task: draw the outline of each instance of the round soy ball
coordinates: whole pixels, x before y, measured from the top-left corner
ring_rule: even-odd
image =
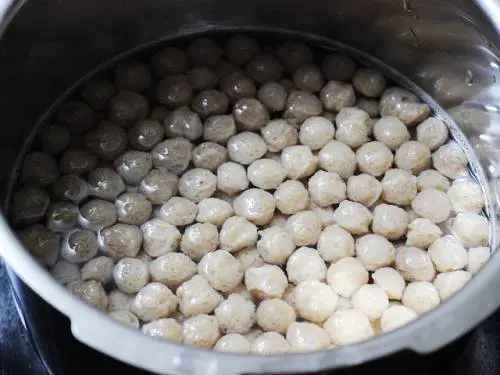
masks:
[[[317,169],[318,161],[316,157],[308,146],[297,145],[286,147],[281,154],[281,163],[283,167],[287,172],[289,178],[296,180],[305,178],[311,176]]]
[[[356,154],[358,166],[361,172],[370,174],[375,177],[380,177],[388,170],[391,168],[393,161],[393,155],[389,148],[381,142],[368,142],[357,149]]]
[[[255,55],[259,53],[260,47],[257,42],[254,38],[243,35],[235,35],[230,38],[227,42],[225,46],[225,51],[227,56],[229,60],[235,64],[239,65],[243,65],[252,59]]]
[[[70,141],[71,136],[69,131],[66,127],[56,124],[52,124],[43,129],[40,136],[41,148],[43,152],[48,154],[55,155],[62,153],[68,146]]]
[[[324,84],[324,79],[322,74],[319,68],[313,64],[309,63],[307,64],[303,64],[297,67],[292,76],[294,82],[298,89],[303,90],[309,92],[317,92],[321,90]]]
[[[468,249],[468,263],[466,269],[469,273],[475,274],[480,271],[480,270],[488,260],[491,252],[489,247],[476,247]]]
[[[371,175],[363,173],[361,174],[349,177],[347,184],[347,196],[351,201],[358,202],[362,204],[367,207],[372,206],[381,197],[382,191],[382,186],[381,182]]]
[[[287,277],[281,268],[275,265],[263,265],[259,267],[251,267],[245,271],[244,282],[247,289],[255,296],[260,299],[281,298],[288,284]]]
[[[319,255],[318,251],[312,248],[306,247],[301,247],[294,252],[288,259],[286,266],[286,270],[290,281],[291,282],[297,285],[306,280],[313,279],[321,281],[325,279],[327,270],[324,260]]]
[[[231,162],[226,162],[219,166],[217,170],[217,189],[229,195],[241,192],[248,188],[249,183],[247,175],[245,168],[241,165],[237,163]]]
[[[369,320],[362,312],[357,309],[346,309],[337,311],[325,322],[324,327],[328,333],[332,341],[336,345],[343,346],[352,344],[369,339],[375,335],[375,333]]]
[[[143,178],[147,176],[152,167],[152,159],[151,154],[144,152],[131,150],[126,152],[117,158],[114,162],[114,166],[119,175],[128,183],[132,185],[138,185]]]
[[[318,157],[319,164],[321,168],[329,172],[337,172],[343,179],[347,179],[354,174],[357,164],[356,155],[352,149],[344,143],[334,140],[332,140],[325,145],[319,152]]]
[[[414,176],[409,172],[403,169],[390,169],[385,174],[381,182],[383,191],[382,196],[383,200],[389,203],[400,205],[409,205],[417,195],[417,185]]]
[[[165,130],[163,125],[158,121],[154,119],[150,118],[138,121],[134,126],[130,128],[128,135],[129,141],[133,148],[140,151],[148,151],[152,150],[154,146],[163,140]]]
[[[214,348],[215,351],[218,351],[230,353],[239,353],[244,354],[250,352],[250,341],[246,339],[243,335],[235,333],[227,334],[220,338],[215,345]]]
[[[301,65],[313,62],[313,54],[309,46],[303,43],[295,41],[287,41],[279,45],[278,45],[276,49],[277,55],[281,60],[288,71],[292,72],[296,69]]]
[[[212,89],[204,90],[198,93],[193,99],[191,103],[191,109],[198,114],[201,118],[205,118],[216,115],[221,115],[225,114],[229,106],[229,100],[226,94],[218,90]]]
[[[149,105],[147,99],[142,95],[133,91],[122,90],[120,91],[110,98],[108,105],[108,116],[110,120],[119,124],[125,127],[130,127],[139,120],[144,119],[147,115],[149,111]]]
[[[101,199],[113,201],[125,190],[125,184],[121,176],[113,170],[108,168],[98,168],[89,173],[87,178],[88,184],[88,188],[90,195]]]
[[[239,71],[234,71],[223,76],[220,82],[220,87],[223,92],[234,102],[244,98],[250,98],[255,97],[257,90],[254,81],[250,77]]]
[[[171,197],[161,208],[160,215],[162,219],[170,223],[170,224],[178,226],[187,225],[191,223],[195,220],[198,210],[196,204],[190,200],[186,198],[180,197]]]
[[[405,307],[409,308],[419,315],[435,308],[440,304],[440,297],[437,289],[432,283],[425,281],[416,281],[408,284],[404,291],[402,298],[402,302]]]
[[[379,204],[373,211],[373,216],[372,229],[374,233],[379,234],[390,240],[397,240],[406,234],[407,229],[409,222],[408,213],[403,209],[395,205]]]
[[[451,141],[438,148],[432,155],[432,160],[434,168],[443,175],[449,178],[454,179],[466,175],[468,162],[467,156],[459,145],[455,142]]]
[[[199,168],[193,168],[184,173],[179,179],[178,189],[180,195],[194,202],[198,202],[213,195],[216,189],[217,181],[217,177],[211,172],[207,170]]]
[[[196,39],[187,47],[186,54],[188,58],[192,65],[197,66],[208,66],[210,67],[216,65],[220,59],[222,55],[222,50],[215,42],[207,38],[201,37]]]
[[[151,84],[151,74],[147,65],[138,61],[124,61],[117,64],[114,72],[115,74],[115,86],[119,89],[123,89],[135,91],[141,91],[149,88]]]
[[[434,285],[436,288],[442,301],[446,300],[454,294],[458,292],[472,277],[471,273],[461,270],[450,272],[441,273],[437,275],[434,281]]]
[[[339,81],[331,80],[322,88],[319,95],[322,102],[326,110],[330,111],[339,112],[344,108],[353,106],[356,102],[356,96],[352,85]]]
[[[196,223],[186,228],[182,236],[180,247],[181,251],[194,260],[198,261],[206,254],[216,250],[219,244],[219,234],[216,226],[209,223]]]
[[[175,226],[166,221],[159,218],[154,218],[141,225],[140,229],[143,237],[143,244],[142,248],[145,253],[153,257],[157,257],[170,252],[176,251],[181,240],[181,234]]]
[[[336,139],[354,149],[359,147],[368,141],[369,126],[371,122],[369,115],[363,110],[353,107],[349,107],[347,108],[343,108],[337,115],[335,120],[337,128],[335,136]]]
[[[358,69],[353,78],[353,85],[356,89],[359,92],[366,97],[375,98],[380,96],[386,87],[386,80],[384,76],[378,71],[374,69],[368,68],[362,68]]]
[[[304,319],[313,323],[321,324],[333,314],[337,306],[338,296],[329,285],[326,284],[315,279],[307,279],[298,284],[293,291],[295,306],[298,311],[298,315]]]
[[[234,105],[232,113],[236,122],[237,127],[241,131],[257,131],[269,121],[269,114],[266,108],[259,100],[252,98],[246,98],[238,100]]]
[[[245,131],[232,136],[228,141],[227,146],[230,159],[241,164],[247,165],[260,158],[267,152],[267,146],[263,139],[257,134],[249,131]]]
[[[439,119],[431,117],[420,123],[417,127],[417,140],[427,146],[432,152],[444,144],[448,139],[449,134],[447,126]]]
[[[130,309],[141,321],[148,322],[167,317],[177,309],[178,301],[174,293],[166,286],[160,283],[153,282],[146,285],[140,289],[135,297]]]
[[[233,215],[233,209],[231,204],[221,199],[217,198],[206,198],[198,203],[198,213],[195,221],[202,223],[209,223],[218,226],[222,225],[227,219]]]
[[[81,93],[82,98],[95,110],[100,110],[105,109],[108,104],[109,99],[112,97],[116,90],[113,84],[105,80],[93,80],[85,83]]]
[[[61,244],[61,257],[70,263],[84,263],[90,260],[97,254],[98,248],[98,244],[96,236],[93,232],[86,230],[75,229],[65,233],[65,234]]]
[[[243,278],[244,273],[241,265],[228,251],[222,250],[216,250],[216,251],[205,254],[198,264],[198,271],[201,276],[205,277],[212,287],[217,290],[223,292],[227,292],[232,290],[240,283]]]
[[[82,279],[85,280],[94,280],[99,282],[104,285],[110,282],[112,278],[112,272],[114,264],[113,260],[111,258],[103,256],[99,256],[90,260],[82,267],[81,271]]]
[[[378,234],[367,234],[356,239],[356,256],[364,265],[368,271],[375,271],[380,268],[389,266],[395,261],[396,249],[392,243],[384,237]]]
[[[142,327],[142,333],[148,336],[175,342],[182,343],[182,328],[180,324],[175,320],[171,318],[163,318],[144,324]]]
[[[327,262],[335,262],[345,257],[354,256],[355,246],[354,238],[349,232],[335,224],[333,224],[324,228],[319,237],[317,244],[317,249],[320,256]]]
[[[313,116],[317,116],[321,114],[323,110],[323,105],[319,98],[315,95],[309,92],[304,91],[294,90],[289,93],[286,103],[285,111],[283,115],[285,119],[289,119],[294,121],[298,123],[302,122],[308,118]]]
[[[335,204],[337,204],[346,199],[346,184],[336,172],[327,172],[319,170],[309,178],[308,185],[308,190],[312,201],[322,207],[329,206]]]
[[[433,281],[435,274],[435,269],[429,254],[424,250],[414,247],[400,247],[397,252],[395,262],[396,268],[407,281]]]
[[[117,212],[115,207],[112,203],[99,199],[92,199],[80,207],[80,212],[78,220],[79,223],[83,228],[94,231],[98,231],[114,224],[117,219]]]
[[[42,189],[29,187],[25,187],[13,194],[11,212],[11,220],[14,225],[18,225],[33,224],[39,221],[43,218],[49,207],[50,202],[50,198],[46,191]],[[53,216],[49,213],[48,220]]]
[[[136,225],[140,225],[146,222],[151,217],[152,211],[152,204],[142,193],[124,193],[119,196],[115,202],[116,212],[118,221],[122,223]]]
[[[382,288],[375,284],[368,284],[360,287],[353,295],[351,299],[352,306],[360,311],[372,321],[382,318],[383,313],[389,306],[389,300],[387,295]]]
[[[144,179],[140,183],[138,192],[142,194],[153,204],[162,204],[167,202],[171,197],[177,193],[178,178],[175,174],[157,169],[152,169]]]
[[[460,239],[464,246],[469,247],[473,247],[486,246],[489,241],[490,225],[488,219],[481,215],[473,213],[460,213],[452,220],[451,227],[452,232]]]
[[[87,281],[79,281],[75,283],[70,284],[68,287],[71,293],[77,296],[89,305],[103,311],[106,311],[108,304],[108,298],[104,289],[102,285],[98,282],[94,280]]]
[[[207,118],[204,123],[203,134],[203,139],[207,141],[225,145],[232,136],[235,135],[237,130],[234,118],[232,115],[218,115]]]
[[[184,138],[190,141],[193,141],[201,137],[203,130],[203,126],[199,115],[186,107],[182,107],[171,112],[164,120],[165,130],[166,137],[174,138],[179,137]]]
[[[170,74],[179,74],[184,72],[187,70],[188,64],[187,58],[185,52],[181,50],[174,47],[166,47],[157,52],[153,57],[151,61],[151,66],[154,72],[158,75],[163,77]]]
[[[306,209],[309,204],[309,194],[306,188],[300,181],[288,180],[279,185],[274,193],[275,202],[278,210],[285,214],[296,214]]]
[[[485,201],[481,187],[479,184],[471,179],[461,179],[453,181],[447,192],[453,211],[460,213],[461,212],[468,212],[477,213],[481,212],[484,207]]]
[[[247,169],[247,173],[249,181],[255,186],[261,189],[276,189],[285,179],[287,175],[287,171],[282,167],[280,162],[270,159],[258,159],[250,164]]]
[[[316,244],[320,235],[322,228],[321,222],[317,214],[310,210],[306,210],[293,215],[288,218],[284,228],[291,236],[294,242],[298,246],[307,246]]]
[[[416,175],[425,170],[429,168],[431,163],[431,153],[428,147],[424,144],[417,141],[408,141],[404,143],[396,150],[394,160],[397,167],[403,169],[407,170]]]
[[[267,82],[259,87],[257,93],[257,97],[268,110],[272,112],[280,112],[284,110],[286,101],[288,94],[286,89],[280,84],[276,82]]]
[[[384,116],[373,124],[373,134],[376,140],[383,143],[392,150],[396,150],[404,143],[410,140],[411,136],[405,124],[400,120],[396,117],[392,116]]]
[[[435,224],[431,220],[423,218],[417,218],[411,222],[408,226],[408,231],[406,234],[406,246],[418,247],[423,249],[427,248],[436,240],[443,234],[442,230]]]
[[[242,217],[234,216],[226,220],[221,229],[219,237],[220,245],[221,248],[233,252],[255,245],[258,237],[256,225]]]
[[[411,309],[407,307],[403,306],[396,306],[391,306],[386,310],[384,312],[380,321],[382,332],[388,332],[396,329],[408,323],[417,318],[417,314]]]
[[[191,161],[193,146],[190,141],[184,138],[177,137],[175,138],[167,139],[157,144],[151,152],[152,163],[155,168],[165,170],[178,175],[185,171]]]
[[[335,134],[335,129],[333,123],[325,117],[318,116],[314,116],[305,120],[302,124],[300,128],[299,136],[300,142],[304,145],[308,146],[312,150],[318,150],[324,147],[328,142],[332,140]]]
[[[113,279],[118,289],[125,293],[135,293],[142,289],[149,281],[149,272],[147,264],[138,259],[130,258],[123,258],[115,264],[113,271]]]
[[[400,300],[402,296],[404,289],[406,285],[405,281],[401,275],[398,271],[391,267],[383,267],[376,270],[372,275],[373,282],[377,285],[384,290],[388,297],[392,300]]]
[[[79,210],[77,206],[69,202],[56,202],[49,206],[46,212],[46,224],[48,228],[57,232],[62,232],[68,230],[72,228],[76,225],[78,220]]]
[[[294,309],[286,302],[280,299],[266,299],[260,303],[256,311],[256,319],[257,323],[264,331],[271,332],[275,332],[284,334],[288,328],[296,319],[296,315]]]
[[[79,100],[66,101],[61,105],[57,113],[57,122],[67,127],[71,133],[83,133],[92,127],[94,120],[95,113],[91,107],[84,102]]]
[[[260,239],[257,243],[257,249],[262,259],[267,263],[281,265],[285,264],[290,255],[295,251],[295,244],[292,238],[284,229],[277,226],[272,226],[259,232]]]
[[[243,334],[249,332],[256,320],[255,311],[255,306],[253,302],[244,298],[238,294],[230,294],[227,299],[221,302],[214,312],[215,317],[219,320],[221,331],[229,333],[236,333]]]
[[[176,289],[176,294],[179,300],[179,311],[186,317],[196,316],[200,314],[209,314],[223,301],[223,297],[211,287],[206,279],[199,275],[195,275]],[[171,275],[175,277],[175,272]]]
[[[268,147],[269,151],[273,152],[277,152],[282,150],[289,146],[297,144],[298,140],[298,136],[297,129],[287,121],[283,119],[277,119],[269,121],[265,126],[263,126],[260,130],[262,136]]]
[[[330,80],[349,81],[351,80],[356,70],[356,64],[354,60],[347,56],[339,52],[335,52],[330,54],[324,58],[321,64],[321,69],[326,79]]]
[[[67,285],[82,281],[82,277],[80,271],[79,266],[75,264],[68,262],[64,260],[60,260],[56,263],[55,263],[50,272],[53,277],[62,285]]]
[[[219,166],[226,162],[228,157],[228,153],[226,148],[216,143],[210,142],[204,142],[195,147],[192,152],[192,161],[195,167],[198,168],[206,169],[210,171],[215,172]]]
[[[442,272],[447,272],[459,270],[465,268],[467,264],[467,252],[459,240],[451,236],[445,236],[437,239],[431,244],[428,250],[428,253],[432,260],[437,271]]]
[[[97,158],[88,151],[83,149],[69,149],[63,153],[59,161],[59,169],[61,173],[66,174],[75,174],[79,175],[86,174],[90,172],[96,168],[97,164]]]
[[[252,58],[247,64],[245,68],[246,74],[258,84],[263,84],[267,82],[277,81],[281,76],[283,71],[283,67],[277,58],[270,54],[265,53],[261,53]]]
[[[40,224],[35,224],[23,230],[19,234],[20,241],[29,252],[43,265],[52,266],[56,263],[58,255],[60,249],[61,235]]]
[[[173,109],[186,106],[190,103],[193,93],[193,87],[185,75],[174,75],[170,76],[167,76],[160,80],[156,87],[155,95],[158,102],[165,105],[168,109]]]
[[[175,252],[171,252],[160,256],[148,264],[152,280],[156,282],[159,282],[174,290],[183,283],[193,277],[196,273],[196,265],[190,258],[183,254]]]
[[[358,235],[368,233],[368,228],[372,221],[372,214],[366,207],[359,203],[346,200],[342,201],[334,212],[334,219],[338,225],[350,232],[350,233]]]
[[[124,152],[127,146],[127,133],[120,125],[107,121],[102,121],[95,129],[85,135],[84,140],[85,147],[94,155],[101,159],[108,160],[112,160],[114,159]]]
[[[98,240],[100,251],[114,259],[120,259],[126,257],[135,257],[139,252],[143,238],[141,233],[138,227],[131,225],[119,223],[98,232]]]
[[[419,191],[423,190],[427,188],[432,188],[446,192],[450,187],[450,182],[447,178],[437,171],[433,169],[429,169],[421,172],[418,176],[416,181],[417,185]],[[451,195],[450,200],[451,202]]]

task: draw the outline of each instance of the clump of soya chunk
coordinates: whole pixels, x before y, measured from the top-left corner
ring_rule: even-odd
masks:
[[[459,144],[450,139],[446,123],[430,115],[430,107],[404,88],[388,87],[386,78],[376,69],[361,67],[343,53],[330,53],[318,66],[312,50],[304,43],[290,42],[263,48],[251,36],[234,36],[223,47],[203,36],[184,48],[165,47],[149,60],[117,63],[112,83],[102,79],[86,83],[79,99],[64,103],[55,121],[42,132],[38,146],[25,159],[20,189],[14,196],[12,218],[26,247],[70,291],[115,319],[154,337],[227,351],[268,355],[299,351],[313,351],[354,343],[402,326],[457,292],[490,258],[489,221],[483,214],[486,201],[481,186],[467,175],[468,159]]]

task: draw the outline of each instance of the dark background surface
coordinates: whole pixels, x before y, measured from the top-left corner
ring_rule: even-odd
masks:
[[[137,375],[146,373],[110,359],[75,341],[69,332],[69,321],[42,301],[17,279],[13,279],[19,306],[27,310],[24,315],[28,326],[35,328],[38,333],[32,336],[25,330],[18,313],[5,267],[0,262],[0,375],[47,375],[44,365],[31,344],[33,338],[43,349],[42,356],[54,375],[70,375],[80,373],[86,373],[95,375],[106,374]],[[500,375],[500,313],[497,313],[468,335],[433,354],[422,356],[409,352],[396,354],[388,358],[365,364],[356,368],[331,372],[323,372],[322,375],[335,373],[341,375],[377,373],[397,373],[423,375]],[[76,363],[79,370],[74,370]]]

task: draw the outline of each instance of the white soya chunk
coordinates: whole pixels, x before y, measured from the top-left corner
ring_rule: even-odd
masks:
[[[345,257],[334,263],[332,263],[328,269],[327,276],[327,281],[334,291],[343,297],[350,298],[356,290],[357,290],[363,285],[368,283],[369,277],[368,271],[358,259],[350,257]]]
[[[373,134],[376,140],[383,143],[388,147],[393,150],[398,149],[404,142],[409,141],[411,137],[406,125],[402,122],[396,117],[390,116],[383,116],[380,120],[376,121],[373,126]]]
[[[490,247],[476,247],[468,249],[468,264],[466,270],[473,274],[477,273],[483,266],[488,260],[490,256]]]
[[[228,141],[227,146],[229,156],[231,160],[242,164],[247,165],[260,158],[268,151],[267,146],[263,139],[256,133],[245,131],[232,136]]]
[[[166,286],[160,283],[153,282],[147,285],[138,292],[131,306],[131,311],[141,319],[142,321],[147,322],[161,318],[167,317],[177,309],[178,300],[174,293]]]
[[[419,192],[427,188],[432,188],[446,192],[450,188],[450,183],[447,177],[443,176],[442,174],[437,171],[433,169],[423,170],[418,176],[417,179],[417,185]]]
[[[335,224],[332,224],[323,229],[318,240],[317,247],[320,256],[327,262],[335,262],[345,257],[354,256],[355,245],[353,236],[349,232]]]
[[[386,332],[394,330],[404,325],[417,318],[417,314],[409,308],[404,306],[398,306],[391,306],[386,310],[385,310],[380,321],[382,332]]]
[[[231,333],[224,336],[220,338],[214,346],[214,350],[219,351],[234,353],[242,353],[242,354],[250,352],[250,341],[243,336],[239,334],[235,333]]]
[[[197,270],[196,265],[187,255],[175,252],[173,253],[168,253],[157,258],[149,263],[149,269],[153,280],[162,283],[175,290],[178,286],[195,275]]]
[[[346,199],[346,184],[337,173],[333,172],[319,171],[309,178],[308,187],[309,192],[312,201],[322,207],[337,204]]]
[[[257,249],[263,260],[267,263],[281,265],[285,263],[290,255],[295,251],[295,244],[291,236],[284,229],[277,226],[273,226],[259,232],[261,238],[257,243]]]
[[[256,225],[241,217],[237,216],[233,216],[226,220],[222,227],[219,235],[220,247],[230,252],[234,252],[255,245],[258,238],[258,234]]]
[[[161,206],[160,213],[160,217],[164,220],[173,225],[177,226],[181,226],[191,224],[195,220],[197,213],[198,209],[195,203],[190,200],[186,198],[178,197],[172,197],[171,199]]]
[[[431,245],[428,250],[428,253],[435,265],[437,271],[442,272],[448,272],[463,269],[467,264],[467,252],[458,239],[451,236],[446,236],[436,239]]]
[[[178,229],[173,225],[164,220],[156,218],[154,218],[140,226],[143,237],[143,249],[148,255],[156,257],[176,250],[181,240],[181,235]]]
[[[315,245],[317,242],[321,232],[322,226],[317,214],[312,211],[303,211],[289,217],[285,225],[285,229],[291,236],[294,242],[298,246],[302,246]]]
[[[90,280],[88,281],[80,281],[69,284],[68,288],[70,292],[78,297],[89,305],[103,311],[106,311],[108,304],[108,298],[104,289],[102,285],[98,282],[94,280]]]
[[[335,120],[337,128],[335,136],[336,140],[346,144],[351,148],[355,149],[368,142],[368,128],[371,121],[368,113],[360,109],[353,107],[346,108],[343,108],[338,114]]]
[[[216,292],[202,276],[196,275],[189,280],[185,282],[177,289],[176,294],[179,300],[179,309],[182,314],[187,317],[194,316],[201,314],[209,314],[222,302],[223,298],[220,294]]]
[[[291,349],[290,344],[283,336],[275,332],[266,332],[261,334],[257,337],[251,342],[251,352],[255,354],[266,355],[276,355],[288,353]]]
[[[452,208],[455,212],[467,212],[478,213],[483,209],[485,202],[481,187],[478,183],[470,179],[461,179],[453,182],[447,192]]]
[[[381,142],[368,142],[361,146],[356,152],[358,166],[361,172],[370,174],[376,177],[382,176],[385,172],[391,168],[394,159],[391,150],[386,145]]]
[[[152,337],[159,338],[171,341],[178,342],[182,342],[182,326],[175,320],[171,318],[162,318],[143,325],[142,328],[142,332],[147,335]]]
[[[204,255],[217,249],[219,244],[219,234],[215,225],[208,223],[196,223],[186,228],[180,243],[180,250],[192,259],[198,262]]]
[[[213,288],[222,292],[227,292],[233,289],[241,282],[244,273],[241,264],[228,252],[224,250],[218,250],[206,254],[200,261],[198,265],[198,271],[201,276],[205,277]]]
[[[298,140],[298,136],[297,129],[292,125],[283,119],[275,119],[277,120],[272,120],[266,125],[260,129],[261,134],[268,146],[269,151],[273,152],[277,152],[282,150],[287,147],[297,144]]]
[[[318,155],[319,164],[321,168],[329,172],[336,172],[344,179],[346,179],[353,175],[356,169],[357,162],[356,159],[356,155],[352,149],[344,143],[334,140],[332,140],[325,145],[320,151]]]
[[[465,247],[474,247],[485,246],[488,244],[490,227],[489,222],[487,218],[478,214],[470,213],[460,213],[454,218],[452,220],[451,228],[453,233],[460,239]]]
[[[432,188],[427,188],[418,193],[411,203],[411,206],[414,211],[421,216],[430,220],[435,223],[440,223],[445,221],[450,216],[451,208],[450,202],[448,196],[442,191]]]
[[[295,352],[308,352],[317,351],[328,348],[330,346],[331,342],[330,338],[326,330],[315,324],[304,322],[294,322],[289,327],[286,333],[286,337],[291,346],[291,350]]]
[[[428,169],[431,163],[431,153],[428,147],[422,143],[415,141],[407,141],[400,146],[396,151],[394,159],[396,165],[399,168],[407,170],[414,174],[418,174],[424,170]]]
[[[318,251],[312,248],[306,247],[301,247],[294,252],[289,258],[286,265],[286,269],[290,282],[297,284],[309,279],[324,280],[326,276],[327,269],[324,260],[319,255]]]
[[[227,333],[241,333],[239,334],[248,333],[256,321],[255,306],[250,300],[248,300],[237,294],[231,294],[228,298],[221,303],[215,310],[214,314],[219,322],[221,331]]]
[[[368,318],[363,313],[356,309],[338,310],[325,322],[324,327],[334,344],[340,346],[347,345],[362,341],[372,337],[375,334]]]
[[[311,176],[317,169],[318,160],[309,147],[301,145],[300,145],[286,147],[281,154],[281,161],[282,167],[287,171],[289,179],[299,180]]]
[[[205,314],[203,314],[189,318],[182,323],[183,344],[197,345],[212,348],[220,337],[219,324],[216,318]]]
[[[433,281],[435,274],[435,269],[429,254],[425,251],[415,247],[400,247],[396,254],[396,260],[395,262],[397,270],[401,273],[405,280],[412,281]]]
[[[457,271],[449,272],[442,273],[437,275],[434,281],[434,285],[439,293],[441,300],[444,300],[450,297],[457,292],[471,279],[472,275],[466,271],[461,270]]]
[[[304,121],[300,128],[299,136],[300,142],[304,145],[308,146],[312,150],[318,150],[324,147],[327,143],[333,139],[335,133],[335,129],[333,123],[325,117],[315,116],[311,117]]]
[[[406,235],[406,246],[422,248],[427,248],[436,240],[442,235],[442,230],[435,224],[431,220],[423,218],[417,218],[411,222],[408,226],[408,231]]]
[[[356,241],[356,257],[363,263],[367,270],[374,271],[379,268],[391,265],[394,261],[396,251],[394,245],[383,236],[376,234],[369,234],[359,237]]]
[[[384,267],[376,270],[372,275],[375,284],[382,288],[387,294],[389,298],[393,300],[400,300],[402,296],[406,284],[403,278],[400,273],[393,268],[389,267]]]
[[[380,197],[382,193],[382,186],[381,182],[371,175],[363,173],[358,175],[349,177],[347,184],[347,197],[354,202],[358,202],[362,204],[367,207],[372,206]]]
[[[321,324],[335,311],[338,299],[338,295],[334,292],[330,286],[315,279],[308,279],[297,285],[293,292],[294,303],[300,317],[314,323]]]
[[[288,281],[285,274],[282,269],[274,265],[264,265],[259,267],[249,268],[245,273],[244,282],[247,288],[251,293],[259,298],[281,298],[285,290],[288,285]]]
[[[381,235],[391,240],[397,240],[406,234],[408,223],[408,215],[405,210],[397,206],[384,204],[380,204],[373,210],[373,219],[372,228],[373,232]]]
[[[242,165],[232,162],[226,162],[218,167],[217,172],[217,189],[227,194],[231,195],[242,191],[248,188],[249,183],[247,175],[245,169]]]
[[[432,283],[425,281],[416,281],[408,284],[403,293],[402,300],[403,305],[411,309],[420,315],[436,307],[440,304],[440,297],[437,289]]]
[[[415,177],[408,171],[401,169],[391,169],[386,172],[381,182],[383,191],[382,197],[386,202],[399,205],[406,205],[410,204],[417,194],[417,185],[415,181]]]
[[[147,284],[150,276],[148,266],[147,264],[138,259],[130,258],[124,258],[115,264],[113,271],[113,279],[118,289],[125,293],[133,293],[137,292]]]
[[[307,190],[301,182],[292,180],[289,180],[284,182],[279,185],[274,193],[274,196],[278,210],[285,214],[295,214],[306,209],[309,203],[309,194]]]
[[[431,150],[435,150],[441,146],[447,141],[448,137],[448,128],[440,119],[430,117],[417,126],[417,140],[427,146]]]
[[[347,230],[353,234],[364,234],[368,232],[368,228],[372,220],[372,214],[368,209],[359,203],[346,200],[340,203],[334,214],[334,219],[338,225]]]
[[[233,200],[233,207],[235,214],[244,218],[257,225],[265,225],[272,219],[276,206],[276,204],[273,195],[265,190],[252,188],[245,191]]]
[[[223,224],[227,219],[233,215],[233,209],[231,205],[227,202],[221,199],[217,198],[206,198],[199,202],[198,207],[198,214],[195,220],[201,223],[209,223],[218,226]]]
[[[360,311],[371,320],[376,320],[381,318],[383,313],[389,306],[389,300],[387,295],[382,288],[375,284],[369,284],[361,286],[351,297],[352,306]]]
[[[459,145],[455,142],[451,141],[438,148],[433,154],[432,157],[433,165],[436,170],[448,178],[455,179],[466,175],[468,162],[467,156]]]
[[[296,319],[296,315],[294,309],[286,302],[280,299],[266,299],[260,303],[256,311],[256,316],[257,324],[265,331],[271,331],[284,334],[288,328]]]
[[[270,159],[260,159],[255,161],[250,164],[247,170],[248,179],[252,184],[261,189],[276,189],[284,180],[288,172],[281,166],[280,162]]]

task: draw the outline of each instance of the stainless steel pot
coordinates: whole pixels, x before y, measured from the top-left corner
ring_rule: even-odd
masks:
[[[497,186],[500,175],[500,2],[496,0],[350,0],[346,1],[294,0],[211,1],[207,0],[103,0],[99,1],[63,0],[33,0],[29,2],[0,0],[1,30],[6,30],[0,44],[0,109],[2,124],[0,176],[2,185],[6,185],[16,156],[37,119],[65,88],[99,63],[136,46],[164,38],[211,30],[231,28],[259,28],[292,30],[338,40],[378,57],[408,76],[427,90],[456,120],[477,152],[486,171],[492,190],[494,209],[498,212]],[[20,277],[43,298],[71,319],[73,335],[84,343],[108,355],[141,368],[164,374],[219,374],[305,372],[353,365],[403,349],[409,349],[423,353],[432,351],[454,340],[480,322],[500,305],[500,255],[497,251],[481,272],[460,292],[440,307],[401,329],[359,344],[318,353],[263,357],[225,354],[154,340],[113,321],[72,296],[32,259],[19,243],[2,216],[0,222],[0,253]]]

